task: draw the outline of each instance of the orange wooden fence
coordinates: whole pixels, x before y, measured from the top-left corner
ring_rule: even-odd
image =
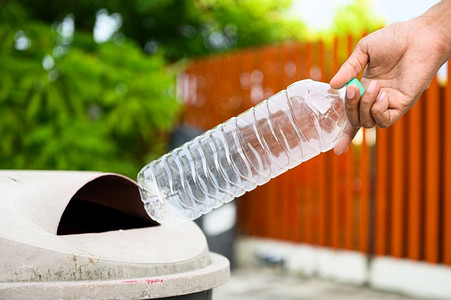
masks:
[[[364,130],[355,138],[352,147],[339,158],[331,151],[308,161],[247,194],[237,201],[238,207],[239,232],[244,235],[266,237],[340,249],[356,250],[372,255],[383,255],[451,265],[451,85],[440,86],[435,79],[415,107],[390,129]],[[355,46],[355,40],[346,37],[327,44],[321,42],[300,44],[296,43],[252,49],[200,59],[192,62],[187,70],[179,76],[179,90],[185,104],[184,123],[207,130],[244,111],[295,81],[307,78],[328,82]]]

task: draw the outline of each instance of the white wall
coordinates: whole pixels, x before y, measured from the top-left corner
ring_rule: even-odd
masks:
[[[375,257],[369,262],[366,255],[359,252],[316,247],[310,245],[285,242],[259,238],[240,238],[237,243],[237,266],[250,267],[261,264],[260,258],[264,257],[271,258],[275,261],[283,261],[284,268],[287,272],[309,276],[315,276],[339,282],[358,285],[367,284],[376,289],[398,292],[412,296],[439,299],[451,299],[451,267],[388,257]]]

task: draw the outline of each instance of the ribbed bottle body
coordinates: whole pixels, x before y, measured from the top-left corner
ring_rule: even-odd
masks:
[[[334,147],[341,136],[347,121],[344,106],[344,90],[333,90],[327,84],[304,79],[291,85],[287,89],[282,91],[236,117],[232,118],[145,166],[138,175],[138,183],[146,211],[153,219],[162,224],[172,225],[195,219],[202,215],[267,182],[271,179],[313,157]]]

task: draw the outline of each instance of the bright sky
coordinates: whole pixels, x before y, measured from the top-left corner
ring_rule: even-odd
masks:
[[[338,7],[346,5],[354,0],[293,0],[293,14],[299,15],[309,28],[314,31],[329,28],[333,25],[334,10]],[[375,15],[380,17],[385,21],[386,25],[396,22],[405,21],[420,15],[426,11],[432,6],[441,0],[369,0],[370,6],[368,9],[372,9]],[[447,63],[442,66],[438,73],[439,81],[447,81]]]
[[[382,17],[386,22],[388,24],[395,22],[403,21],[411,19],[421,14],[440,0],[370,0],[371,6],[368,8],[373,10],[375,15]],[[334,11],[337,7],[349,4],[353,0],[293,0],[294,6],[295,14],[299,14],[303,21],[306,22],[309,27],[314,30],[329,28],[332,24],[333,21]]]

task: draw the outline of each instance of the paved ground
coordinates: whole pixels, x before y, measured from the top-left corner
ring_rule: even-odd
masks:
[[[232,273],[231,280],[223,286],[216,288],[213,292],[213,300],[227,300],[231,299],[238,300],[245,300],[249,299],[258,300],[291,300],[314,299],[341,299],[352,300],[363,299],[367,300],[386,299],[394,300],[407,299],[415,299],[405,296],[374,290],[368,287],[364,287],[341,284],[325,280],[299,277],[290,276],[267,270],[237,270]]]

